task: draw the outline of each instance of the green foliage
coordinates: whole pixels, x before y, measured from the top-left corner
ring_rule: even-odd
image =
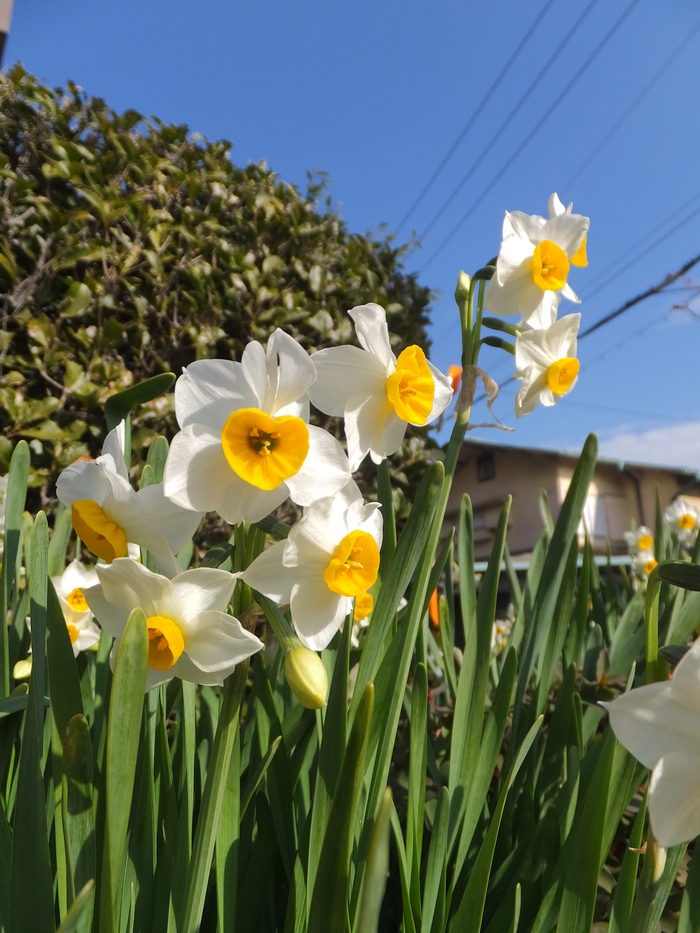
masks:
[[[49,90],[17,66],[0,83],[0,294],[4,294],[0,360],[0,472],[7,472],[12,439],[27,438],[32,448],[31,485],[43,485],[80,456],[98,454],[105,432],[102,409],[110,395],[164,372],[178,373],[191,361],[210,357],[237,358],[251,338],[265,341],[275,327],[283,328],[309,350],[356,341],[347,310],[372,300],[385,306],[391,331],[400,346],[416,342],[426,349],[430,291],[401,270],[404,251],[388,238],[350,234],[326,198],[323,183],[311,178],[305,196],[261,164],[239,168],[231,162],[228,141],[208,142],[183,126],[167,126],[131,110],[118,114],[71,83],[66,90]],[[156,435],[176,432],[172,393],[141,406],[134,418],[134,446],[138,451]],[[394,470],[394,486],[407,488],[426,455],[425,431],[408,437],[400,469]]]

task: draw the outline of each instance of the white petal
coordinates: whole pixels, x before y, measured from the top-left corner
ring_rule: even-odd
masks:
[[[267,411],[267,399],[270,394],[267,363],[265,351],[261,344],[257,341],[251,341],[245,346],[241,360],[242,370],[251,393],[255,399],[255,403],[249,407],[256,407]]]
[[[243,521],[256,522],[267,516],[286,500],[290,494],[286,483],[282,483],[275,489],[269,491],[261,490],[247,482],[243,480],[231,471],[231,479],[217,510],[222,518],[231,524],[237,524]]]
[[[180,573],[173,579],[169,606],[173,618],[183,624],[204,612],[211,610],[224,612],[230,601],[236,580],[235,576],[227,571],[211,568],[197,568]]]
[[[274,544],[257,557],[240,576],[246,584],[279,604],[285,604],[289,603],[292,588],[298,578],[298,572],[284,567],[283,560],[285,542],[281,541]]]
[[[310,358],[317,368],[318,378],[309,390],[309,395],[316,408],[329,415],[342,416],[349,399],[354,396],[364,394],[368,396],[385,392],[386,382],[388,375],[386,366],[377,356],[357,347],[345,346],[318,351]]]
[[[326,647],[340,627],[343,621],[352,608],[352,599],[332,593],[322,578],[302,580],[293,588],[290,603],[291,616],[301,643],[312,650],[319,651]]]
[[[575,303],[581,303],[580,300],[568,283],[565,284],[560,291],[559,294],[566,299]]]
[[[211,610],[203,613],[191,620],[183,628],[183,636],[185,640],[185,650],[191,661],[202,671],[206,673],[223,671],[236,665],[261,649],[264,645],[254,634],[245,630],[237,619],[223,612]]]
[[[539,215],[529,215],[520,211],[506,212],[503,228],[503,239],[505,240],[509,232],[531,244],[530,255],[534,247],[542,238],[542,231],[545,226],[546,220]]]
[[[379,446],[372,446],[370,452],[375,463],[379,463],[385,458],[399,450],[405,436],[407,425],[396,413],[392,411],[385,421]]]
[[[286,481],[290,496],[295,503],[302,506],[307,506],[318,499],[331,495],[339,491],[350,480],[350,470],[348,458],[337,440],[325,430],[309,424],[309,452],[300,470]]]
[[[512,235],[505,238],[501,245],[497,262],[495,280],[501,285],[514,276],[525,276],[531,279],[531,273],[534,246],[531,242],[516,235]]]
[[[131,610],[123,606],[113,603],[105,599],[102,586],[98,585],[85,590],[84,594],[91,611],[103,629],[116,638],[120,638]]]
[[[308,353],[289,335],[277,328],[270,337],[267,347],[267,363],[271,386],[275,391],[269,401],[270,407],[264,409],[274,415],[306,394],[316,379],[316,369]]]
[[[89,499],[101,505],[112,494],[112,485],[103,467],[93,462],[80,462],[71,465],[59,475],[56,486],[57,497],[66,507],[70,508],[74,502],[84,499]]]
[[[660,845],[667,848],[681,842],[695,838],[700,832],[700,754],[681,750],[664,755],[654,769],[648,792],[650,818],[654,834]]]
[[[178,505],[196,512],[219,511],[228,487],[235,476],[224,455],[220,435],[201,424],[190,424],[173,438],[165,468],[163,484],[165,495]]]
[[[375,303],[368,304],[354,307],[349,313],[355,324],[358,340],[363,347],[377,356],[391,374],[395,370],[396,359],[391,349],[385,310],[379,305]]]
[[[679,750],[700,750],[700,719],[695,708],[687,707],[674,698],[669,681],[639,687],[619,697],[611,703],[603,704],[609,712],[613,731],[620,742],[646,767],[653,769],[662,757]]]
[[[219,433],[231,412],[243,407],[259,407],[255,396],[246,381],[241,364],[226,360],[201,360],[194,362],[187,367],[177,381],[175,389],[175,408],[178,422],[182,428],[194,423],[205,424]]]
[[[430,423],[438,417],[445,410],[452,400],[454,395],[451,379],[438,370],[433,364],[426,360],[429,369],[433,378],[435,389],[433,405],[427,419],[426,424]]]
[[[128,473],[125,458],[126,430],[126,424],[123,419],[114,429],[107,434],[102,449],[102,456],[108,455],[112,458],[116,470],[124,479],[128,480]],[[98,463],[103,458],[98,458]]]
[[[546,375],[541,373],[537,376],[534,367],[530,367],[517,394],[515,402],[515,411],[518,418],[530,413],[541,403],[544,391],[547,389]]]
[[[557,193],[555,192],[550,197],[548,205],[550,218],[562,214],[566,213],[566,209],[560,199]]]
[[[147,617],[166,614],[165,609],[169,603],[172,591],[172,585],[169,579],[159,574],[155,574],[142,565],[127,558],[118,558],[108,566],[98,565],[96,569],[101,583],[103,595],[107,601],[125,607],[129,612],[136,607],[143,609]],[[90,589],[85,595],[91,610]],[[97,611],[93,611],[100,621]]]
[[[202,512],[186,509],[173,502],[165,496],[163,484],[153,484],[138,491],[137,500],[145,515],[152,516],[154,524],[159,534],[163,536],[173,551],[177,552],[189,542],[197,529],[202,517]]]
[[[542,230],[541,240],[547,239],[557,244],[566,254],[570,258],[576,253],[588,231],[590,223],[590,219],[581,215],[568,213],[563,213],[547,220]]]
[[[554,322],[559,301],[558,293],[550,290],[542,290],[534,282],[530,269],[526,269],[524,273],[512,277],[501,285],[493,277],[489,283],[485,298],[485,307],[494,315],[521,315],[524,321],[535,327],[548,327]]]
[[[362,395],[352,397],[348,402],[345,414],[345,429],[351,473],[356,471],[367,453],[372,449],[381,459],[385,456],[381,451],[383,445],[382,438],[387,421],[391,418],[393,431],[398,431],[395,421],[397,417],[385,391],[383,396],[375,395],[368,398]]]

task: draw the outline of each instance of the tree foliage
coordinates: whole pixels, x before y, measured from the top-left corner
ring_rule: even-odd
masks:
[[[49,493],[55,473],[80,457],[98,454],[105,431],[102,407],[110,395],[159,372],[175,371],[201,357],[238,358],[249,339],[266,340],[274,328],[282,327],[309,350],[356,340],[347,311],[355,305],[374,300],[384,306],[398,349],[409,342],[426,346],[430,292],[401,268],[406,247],[396,247],[390,238],[350,233],[332,207],[322,181],[310,178],[306,196],[261,164],[241,168],[232,163],[228,141],[209,142],[183,126],[168,125],[130,110],[120,115],[73,84],[51,91],[17,65],[0,83],[0,292],[3,296],[0,353],[0,470],[5,473],[13,439],[25,437],[32,448],[32,484]],[[155,434],[176,432],[172,393],[137,411],[133,425],[136,451]],[[426,459],[426,434],[417,431],[408,437],[395,478],[406,490],[412,463]]]

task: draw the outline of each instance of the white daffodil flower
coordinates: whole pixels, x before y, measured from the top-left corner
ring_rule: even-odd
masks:
[[[602,704],[609,712],[612,728],[618,740],[644,765],[653,770],[648,793],[649,812],[654,835],[661,846],[668,847],[700,835],[700,700],[700,640],[697,640],[678,665],[671,680],[651,684],[634,689],[611,702]]]
[[[650,575],[653,570],[657,565],[653,548],[637,552],[633,557],[633,567],[638,576],[646,578]]]
[[[647,526],[642,525],[633,531],[625,532],[625,539],[631,555],[635,556],[641,552],[653,550],[654,544],[653,533]]]
[[[571,212],[571,206],[565,210],[557,195],[553,194],[549,201],[550,219],[537,215],[528,215],[522,212],[506,212],[503,227],[503,237],[496,265],[496,271],[486,291],[485,306],[493,315],[521,315],[524,323],[533,328],[547,328],[555,321],[560,297],[579,303],[578,298],[567,282],[570,265],[587,265],[585,242],[590,222],[589,218]]]
[[[322,350],[311,356],[319,376],[309,390],[311,401],[321,411],[332,416],[344,416],[350,469],[355,472],[368,452],[376,464],[400,448],[408,423],[419,426],[428,424],[440,416],[453,398],[452,380],[434,367],[419,347],[410,345],[396,358],[391,349],[385,311],[379,304],[369,303],[352,309],[349,313],[354,322],[358,339],[363,348],[344,346]]]
[[[578,377],[579,362],[576,357],[578,332],[581,314],[573,314],[561,318],[545,329],[531,329],[520,333],[516,339],[515,352],[516,371],[514,377],[523,380],[515,401],[516,416],[520,417],[533,411],[538,405],[551,406],[555,404],[575,386]]]
[[[96,571],[87,568],[77,560],[73,560],[66,568],[63,574],[51,578],[63,612],[74,653],[76,658],[80,651],[87,650],[98,642],[100,637],[100,629],[95,621],[84,594],[85,590],[100,583]]]
[[[666,510],[664,514],[664,520],[674,531],[682,545],[691,546],[697,535],[700,516],[697,509],[680,496]]]
[[[125,425],[122,421],[105,439],[102,455],[94,461],[75,463],[62,472],[57,481],[57,496],[64,505],[71,509],[73,526],[78,536],[91,552],[108,563],[119,557],[127,557],[130,543],[145,548],[151,553],[163,572],[171,576],[182,570],[174,555],[190,540],[202,515],[176,505],[165,496],[162,484],[154,484],[135,491],[130,484],[124,457]]]
[[[96,566],[100,584],[85,591],[87,603],[102,627],[116,639],[110,657],[113,667],[120,638],[132,609],[141,608],[147,617],[149,645],[146,690],[150,690],[176,677],[198,684],[209,685],[221,684],[239,663],[262,648],[262,642],[253,634],[245,630],[238,620],[225,611],[231,598],[236,578],[226,571],[210,568],[198,568],[185,571],[170,579],[152,572],[142,565],[127,558],[118,558],[109,566]]]
[[[285,541],[274,544],[260,555],[240,576],[247,584],[280,604],[289,604],[293,623],[301,642],[308,648],[318,651],[326,647],[349,613],[353,612],[353,599],[363,596],[376,580],[382,539],[382,521],[378,503],[365,503],[356,484],[351,480],[337,495],[319,500],[306,510]]]
[[[229,523],[260,520],[288,498],[305,507],[319,498],[335,494],[349,479],[349,464],[340,444],[326,431],[308,424],[309,411],[308,390],[317,373],[306,351],[279,328],[271,335],[266,351],[255,341],[245,347],[241,361],[205,360],[191,364],[178,379],[175,390],[176,417],[182,429],[173,440],[164,475],[165,493],[181,506],[199,511],[215,510]]]

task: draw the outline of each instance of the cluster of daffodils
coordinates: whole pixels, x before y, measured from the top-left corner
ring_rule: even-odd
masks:
[[[503,228],[503,237],[494,273],[485,295],[485,306],[492,314],[503,316],[519,314],[521,319],[516,326],[517,335],[515,347],[516,377],[522,381],[515,404],[517,418],[527,414],[539,405],[552,406],[571,390],[578,380],[579,363],[576,355],[580,313],[557,318],[558,305],[562,297],[579,304],[579,300],[567,281],[571,266],[587,266],[586,239],[590,221],[588,217],[572,213],[572,204],[565,208],[555,192],[549,199],[549,218],[517,212],[506,212]]]
[[[657,565],[655,554],[653,534],[648,527],[642,525],[636,530],[624,533],[632,560],[632,565],[637,576],[645,579]]]
[[[132,609],[142,608],[147,620],[149,643],[147,690],[176,677],[202,684],[219,684],[263,643],[228,611],[238,575],[212,568],[185,569],[177,556],[191,538],[205,512],[215,512],[230,524],[261,521],[289,497],[304,512],[285,540],[270,546],[240,574],[244,583],[288,609],[302,649],[323,650],[349,616],[358,626],[369,618],[373,606],[372,589],[378,577],[383,522],[377,503],[366,503],[351,476],[368,453],[376,464],[400,449],[408,424],[425,425],[439,418],[453,397],[452,379],[436,370],[418,346],[407,347],[397,358],[391,348],[385,312],[378,304],[368,304],[350,310],[360,346],[326,349],[311,356],[280,329],[272,334],[266,348],[254,341],[247,345],[240,361],[197,361],[185,369],[175,385],[175,409],[180,430],[172,442],[161,482],[133,490],[125,461],[126,431],[124,422],[109,433],[98,460],[73,464],[61,474],[57,484],[58,499],[70,510],[76,535],[99,561],[92,572],[74,562],[55,584],[74,648],[86,647],[100,636],[94,621],[113,638],[112,660]],[[333,435],[309,423],[310,403],[326,414],[344,417],[347,453]],[[291,650],[288,654],[290,684],[306,663]]]

